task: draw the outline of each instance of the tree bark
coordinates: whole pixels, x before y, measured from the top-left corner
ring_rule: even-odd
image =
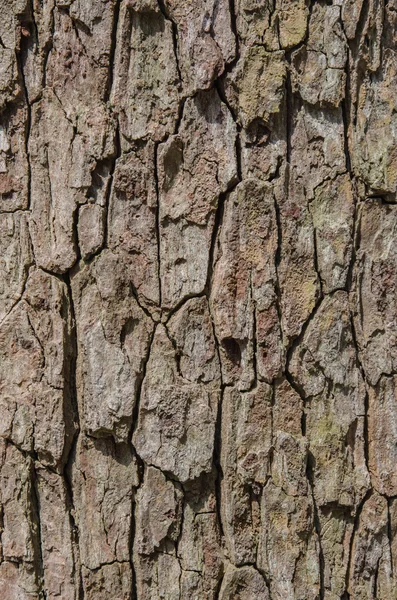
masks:
[[[8,600],[397,600],[397,0],[0,0],[0,598]]]

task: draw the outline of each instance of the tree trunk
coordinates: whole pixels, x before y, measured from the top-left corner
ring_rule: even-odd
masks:
[[[397,0],[1,0],[0,13],[0,533],[0,599],[10,600],[397,600],[397,32]]]

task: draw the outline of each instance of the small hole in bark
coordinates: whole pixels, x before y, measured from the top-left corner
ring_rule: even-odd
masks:
[[[256,145],[260,146],[266,144],[269,138],[271,133],[269,129],[261,118],[255,118],[249,125],[247,129],[247,133],[248,141],[249,145]]]
[[[21,35],[26,38],[30,37],[31,35],[31,25],[28,23],[22,23],[21,26]]]
[[[26,65],[27,54],[33,50],[35,42],[35,32],[32,23],[28,21],[24,20],[20,22],[20,54],[21,66],[22,68]]]
[[[350,425],[348,431],[346,435],[345,442],[346,446],[350,446],[353,452],[354,450],[356,438],[356,434],[358,422],[356,418]]]
[[[112,168],[112,161],[108,159],[104,159],[102,160],[98,160],[94,169],[91,174],[91,186],[88,188],[86,196],[91,199],[97,200],[100,195],[104,193],[103,191],[108,183],[108,179],[110,175]]]
[[[138,324],[137,320],[133,318],[129,318],[124,324],[121,331],[120,336],[120,341],[121,347],[123,347],[126,341],[127,337],[131,335]]]
[[[257,497],[261,495],[262,489],[261,485],[258,483],[254,481],[252,484],[252,494]]]
[[[303,70],[304,71],[307,59],[307,48],[303,45],[296,53],[293,60],[293,66],[296,72],[300,75],[302,75]]]
[[[183,145],[182,141],[178,138],[171,141],[165,153],[163,158],[164,176],[163,188],[166,193],[172,186],[175,179],[178,174],[180,169],[183,162]]]
[[[241,361],[241,351],[239,343],[235,339],[231,338],[226,338],[221,342],[229,359],[235,364],[239,365]]]
[[[301,418],[301,431],[303,436],[307,435],[306,434],[306,415],[303,411],[302,413]]]
[[[397,204],[396,194],[394,193],[379,193],[373,192],[375,193],[369,194],[367,195],[367,199],[369,199],[377,201],[383,204]]]

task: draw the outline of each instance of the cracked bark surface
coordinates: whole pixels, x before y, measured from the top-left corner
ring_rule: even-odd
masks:
[[[397,1],[385,0],[1,0],[0,19],[0,598],[11,600],[397,600],[397,123]]]

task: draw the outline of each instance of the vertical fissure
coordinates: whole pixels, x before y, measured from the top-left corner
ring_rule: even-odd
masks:
[[[252,280],[252,272],[250,272],[250,300],[252,304],[252,317],[253,321],[252,325],[253,329],[253,356],[252,361],[253,365],[254,381],[253,383],[254,387],[257,385],[258,379],[257,356],[258,350],[257,327],[257,316],[256,312],[257,310],[256,306],[256,302],[254,298]]]
[[[109,62],[108,79],[105,92],[104,99],[105,102],[108,102],[110,98],[114,80],[114,72],[116,55],[117,45],[117,38],[120,13],[121,1],[123,0],[116,0],[115,6],[113,14],[113,22],[111,40],[111,44],[109,56]]]
[[[235,3],[235,0],[229,0],[229,8],[231,23],[231,27],[235,40],[235,51],[236,53],[235,62],[238,62],[240,55],[240,41],[238,33],[237,19],[237,15]]]
[[[320,579],[319,600],[324,600],[325,596],[325,580],[324,576],[325,572],[325,560],[322,542],[322,538],[321,523],[319,514],[319,510],[315,496],[315,492],[313,460],[311,453],[309,452],[307,456],[306,475],[311,494],[313,509],[313,520],[315,531],[317,535],[319,548],[319,573]]]
[[[391,502],[394,501],[389,498],[387,498],[387,534],[390,552],[390,562],[391,574],[392,580],[394,577],[394,571],[393,550],[393,540],[392,521],[390,507]]]
[[[131,595],[131,600],[138,600],[137,578],[136,573],[134,562],[134,547],[136,532],[136,519],[135,515],[136,507],[136,496],[137,490],[134,490],[132,495],[131,510],[130,542],[130,561],[132,582]],[[140,481],[138,489],[142,483],[143,479],[140,479],[144,476],[139,472],[139,481]]]
[[[132,579],[131,600],[138,600],[137,577],[134,561],[134,550],[136,531],[137,526],[136,521],[136,498],[137,492],[143,484],[145,468],[144,462],[138,453],[133,443],[133,437],[138,425],[142,388],[146,376],[147,366],[149,361],[156,330],[154,326],[152,333],[147,352],[141,372],[141,376],[138,381],[136,392],[136,398],[132,416],[132,425],[130,438],[129,442],[137,462],[138,472],[138,485],[132,495],[131,513],[130,534],[130,563],[132,575]]]
[[[41,600],[46,600],[47,596],[45,588],[45,575],[42,544],[42,534],[41,527],[42,529],[40,509],[40,499],[37,481],[36,469],[34,459],[32,459],[31,468],[31,485],[32,517],[32,522],[36,524],[37,529],[36,544],[36,555],[35,560],[37,568],[36,574],[37,573],[39,593]]]
[[[70,271],[63,276],[68,292],[69,306],[72,328],[69,342],[71,354],[69,368],[69,391],[72,408],[74,412],[75,428],[74,436],[63,471],[66,492],[74,555],[75,586],[78,596],[78,600],[84,600],[84,593],[80,554],[80,534],[79,527],[76,521],[75,514],[76,509],[74,500],[73,483],[72,475],[73,471],[73,466],[75,462],[79,437],[81,433],[81,424],[79,410],[77,383],[78,342],[77,331],[77,323],[73,297]]]
[[[20,77],[22,83],[22,87],[27,113],[25,127],[25,151],[27,162],[27,173],[28,185],[27,194],[28,192],[27,204],[28,210],[31,210],[31,193],[32,179],[31,160],[29,146],[32,124],[32,106],[30,102],[27,85],[26,83],[24,69],[24,64],[26,60],[27,54],[30,50],[28,47],[28,42],[22,43],[22,41],[26,38],[22,37],[19,51],[17,54]]]
[[[370,488],[362,499],[355,512],[354,517],[353,529],[351,535],[349,547],[349,552],[348,563],[346,571],[345,588],[349,599],[350,597],[350,593],[349,589],[350,585],[350,580],[352,565],[354,544],[356,535],[359,527],[361,515],[365,504],[369,499],[372,495],[373,491]]]
[[[285,118],[286,122],[286,152],[287,174],[289,181],[289,169],[291,164],[292,142],[293,120],[293,97],[291,77],[291,67],[290,56],[286,54],[287,62],[286,80],[285,84],[286,88],[285,97],[286,98],[285,102],[286,114]]]
[[[109,227],[110,207],[114,186],[114,178],[118,159],[122,156],[122,151],[120,137],[120,133],[119,122],[117,118],[117,122],[115,132],[115,151],[114,156],[112,159],[112,164],[109,173],[109,177],[107,185],[105,203],[105,210],[103,240],[103,247],[98,250],[98,255],[102,250],[104,248],[108,248],[108,242],[109,244],[108,235]]]
[[[156,211],[155,220],[156,234],[157,254],[157,258],[159,297],[159,305],[161,310],[162,304],[162,280],[161,257],[161,224],[160,201],[160,193],[158,171],[158,157],[159,143],[156,143],[154,149],[154,174],[156,197]]]

